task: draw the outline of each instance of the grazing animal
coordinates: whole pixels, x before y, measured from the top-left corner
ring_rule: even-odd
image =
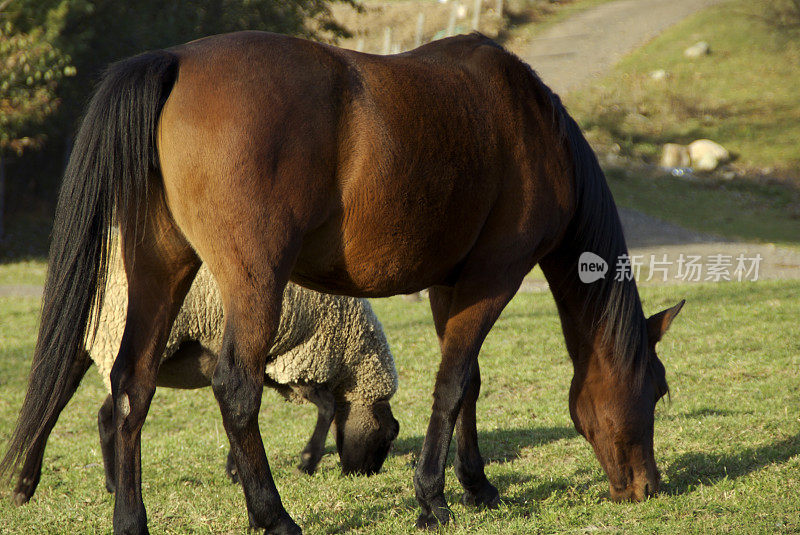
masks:
[[[627,250],[617,211],[599,164],[576,123],[531,68],[481,34],[444,39],[398,55],[376,56],[268,33],[241,32],[202,39],[167,50],[150,52],[111,65],[91,102],[75,143],[57,208],[40,329],[28,391],[2,469],[11,469],[49,424],[84,342],[90,315],[104,288],[109,224],[118,221],[129,288],[129,304],[123,341],[111,373],[116,449],[115,533],[142,533],[148,529],[140,477],[140,433],[156,384],[158,367],[173,321],[200,265],[205,263],[218,282],[227,319],[212,383],[244,491],[251,526],[272,533],[301,533],[278,496],[262,443],[257,418],[269,348],[278,325],[283,290],[289,280],[319,291],[356,296],[384,296],[427,289],[442,355],[434,386],[432,411],[414,479],[421,529],[448,522],[450,514],[443,492],[446,459],[454,429],[457,445],[454,467],[468,504],[496,506],[499,492],[486,478],[478,444],[475,409],[480,387],[478,355],[483,340],[534,264],[540,264],[555,298],[574,371],[568,406],[577,430],[590,442],[609,479],[612,498],[641,500],[657,491],[659,482],[653,450],[654,408],[667,389],[665,370],[654,349],[681,305],[645,319],[634,279],[627,270],[586,284],[578,280],[578,256],[589,250],[613,266]]]
[[[275,389],[289,400],[297,402],[308,401],[318,406],[318,419],[311,438],[301,454],[300,470],[312,474],[324,452],[325,439],[332,422],[336,421],[336,441],[344,472],[372,475],[379,470],[399,429],[399,425],[392,415],[389,400],[397,390],[397,374],[389,347],[379,322],[367,300],[319,293],[289,283],[284,291],[281,318],[270,349],[271,358],[266,367],[265,384]],[[178,388],[196,388],[210,386],[222,342],[224,316],[218,288],[208,269],[201,266],[172,327],[157,379],[157,385]],[[89,352],[111,393],[110,373],[124,332],[127,303],[127,281],[122,263],[119,259],[112,267],[107,278],[102,313]],[[113,490],[114,436],[111,395],[101,408],[98,418],[108,489]],[[228,473],[235,481],[237,469],[230,455],[227,464]]]
[[[272,357],[266,368],[265,384],[293,402],[309,401],[318,407],[318,416],[313,434],[301,454],[300,470],[312,474],[324,452],[325,440],[332,422],[336,422],[336,442],[344,473],[375,474],[380,468],[400,427],[392,415],[389,400],[397,390],[397,375],[392,355],[380,324],[367,300],[319,293],[289,283],[284,292],[282,314],[270,351]],[[158,373],[157,385],[177,388],[197,388],[210,386],[222,339],[224,316],[218,288],[208,269],[203,266],[199,270],[173,325]],[[126,274],[119,255],[115,255],[106,280],[103,305],[97,329],[80,362],[94,361],[110,393],[110,374],[122,338],[126,320],[127,298]],[[113,405],[110,394],[99,411],[98,422],[108,491],[115,492]],[[30,499],[39,481],[47,434],[42,434],[26,460],[15,493],[15,500],[22,504]],[[229,455],[225,468],[232,480],[238,481],[235,460]],[[71,389],[62,401],[65,406],[73,394]]]

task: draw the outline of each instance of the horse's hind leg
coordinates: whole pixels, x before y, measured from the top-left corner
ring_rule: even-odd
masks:
[[[14,502],[18,505],[22,505],[30,500],[40,480],[44,453],[47,441],[52,430],[55,425],[60,414],[74,394],[85,374],[92,362],[88,355],[84,352],[79,352],[67,379],[67,384],[63,394],[56,408],[47,420],[43,429],[31,446],[19,475],[18,481],[14,491]]]
[[[122,242],[128,281],[129,298],[125,328],[119,352],[112,369],[111,374],[115,435],[115,476],[116,490],[114,514],[114,533],[147,533],[146,514],[141,495],[141,432],[155,388],[159,364],[174,320],[200,264],[199,260],[189,245],[153,203],[149,206],[148,221],[139,230],[137,240],[129,239],[130,229],[124,233]]]
[[[277,269],[263,263],[264,255],[261,259],[238,258],[236,262],[229,262],[221,277],[217,276],[226,311],[226,326],[218,362],[212,381],[212,386],[220,407],[238,477],[244,490],[250,524],[254,528],[264,528],[271,533],[301,533],[299,528],[284,509],[272,477],[258,426],[258,417],[264,381],[264,370],[269,348],[280,317],[282,293],[288,278],[288,267]],[[249,266],[238,273],[234,271],[233,266]]]

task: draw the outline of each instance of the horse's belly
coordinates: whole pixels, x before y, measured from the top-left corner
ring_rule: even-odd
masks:
[[[480,231],[486,209],[482,207],[449,208],[449,213],[442,213],[441,206],[428,210],[407,210],[404,214],[372,211],[362,206],[362,210],[339,218],[307,236],[292,275],[293,281],[316,290],[360,296],[382,296],[414,292],[437,284],[450,284],[456,277],[460,264],[468,254]]]

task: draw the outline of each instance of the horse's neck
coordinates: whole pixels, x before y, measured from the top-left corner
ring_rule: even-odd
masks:
[[[616,280],[617,275],[616,268],[617,258],[603,258],[607,264],[607,270],[604,278],[593,282],[582,282],[579,275],[579,260],[583,251],[569,243],[565,243],[539,262],[557,304],[569,352],[574,360],[583,349],[591,348],[604,339],[607,343],[614,337],[613,328],[609,323],[608,311],[612,311],[615,319],[626,313],[625,307],[635,306],[632,301],[638,302],[638,294],[634,280],[630,279]],[[619,299],[623,292],[628,303],[608,303],[613,299]]]

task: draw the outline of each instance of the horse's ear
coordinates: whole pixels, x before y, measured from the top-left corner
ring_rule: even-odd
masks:
[[[685,303],[685,300],[681,300],[677,305],[653,315],[647,319],[648,336],[648,340],[652,346],[659,341],[660,341],[663,335],[669,328],[672,322],[682,308]]]

